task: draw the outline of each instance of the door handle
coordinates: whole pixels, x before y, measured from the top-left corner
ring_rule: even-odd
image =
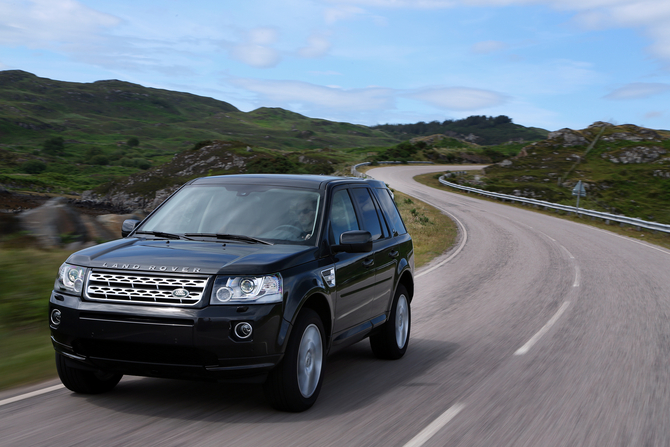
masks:
[[[366,267],[370,267],[374,265],[374,258],[370,258],[368,259],[364,259],[362,264]]]
[[[389,255],[390,257],[394,258],[398,257],[399,253],[399,251],[395,250],[391,251],[390,250]]]

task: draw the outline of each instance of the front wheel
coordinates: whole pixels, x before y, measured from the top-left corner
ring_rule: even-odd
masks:
[[[401,358],[405,354],[409,342],[411,322],[411,315],[410,304],[407,291],[403,285],[399,284],[396,291],[388,321],[374,335],[370,336],[370,344],[374,355],[379,358],[395,360]]]
[[[58,353],[55,354],[57,371],[63,385],[70,390],[76,393],[85,394],[97,394],[106,392],[111,390],[118,384],[123,374],[100,371],[91,371],[75,368],[68,365],[65,357]]]
[[[303,309],[297,319],[283,359],[270,373],[264,385],[264,390],[268,400],[274,408],[284,411],[299,412],[309,409],[316,402],[322,383],[322,372],[324,361],[324,331],[322,322],[317,313],[310,309]]]

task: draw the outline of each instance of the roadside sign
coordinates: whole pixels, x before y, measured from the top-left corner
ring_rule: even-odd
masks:
[[[572,194],[574,196],[579,196],[584,197],[586,196],[586,192],[581,180],[580,180],[574,188],[573,187]]]

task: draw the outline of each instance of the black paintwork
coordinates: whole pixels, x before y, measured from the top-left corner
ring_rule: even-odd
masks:
[[[348,252],[328,238],[330,196],[335,188],[369,187],[374,194],[387,193],[384,184],[378,181],[324,176],[270,175],[209,176],[191,181],[186,185],[241,184],[262,187],[269,185],[287,186],[321,191],[323,198],[319,230],[310,243],[266,245],[241,241],[191,237],[192,240],[141,234],[142,222],[131,229],[128,237],[82,250],[70,256],[67,263],[114,273],[158,273],[182,276],[196,275],[210,277],[207,290],[198,304],[185,307],[98,302],[56,290],[51,295],[50,310],[61,310],[61,323],[57,326],[50,324],[54,348],[67,358],[70,366],[147,376],[210,379],[261,380],[281,359],[297,315],[304,306],[314,309],[322,319],[327,335],[327,349],[331,352],[367,337],[386,320],[397,285],[401,282],[413,296],[413,246],[409,234],[393,235],[390,228],[385,228],[386,237],[373,242],[360,243],[361,231],[348,239],[355,242]],[[283,302],[274,304],[228,305],[209,305],[209,298],[215,275],[260,275],[279,273],[283,279]],[[232,330],[238,322],[250,322],[254,330],[251,338],[242,341]],[[320,273],[332,267],[336,268],[336,287],[330,287]],[[385,214],[381,220],[391,222]]]

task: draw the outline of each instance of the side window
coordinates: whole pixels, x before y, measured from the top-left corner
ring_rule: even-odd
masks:
[[[351,190],[354,198],[362,214],[363,228],[372,234],[372,240],[376,240],[382,237],[382,231],[377,211],[372,198],[370,195],[368,188],[356,188]]]
[[[389,223],[392,232],[396,232],[398,234],[403,234],[407,232],[397,209],[388,189],[379,188],[376,191],[382,208],[389,219]]]
[[[339,244],[341,234],[347,231],[356,230],[360,230],[352,202],[346,189],[342,189],[333,193],[330,214],[330,225],[332,241],[335,244]]]

